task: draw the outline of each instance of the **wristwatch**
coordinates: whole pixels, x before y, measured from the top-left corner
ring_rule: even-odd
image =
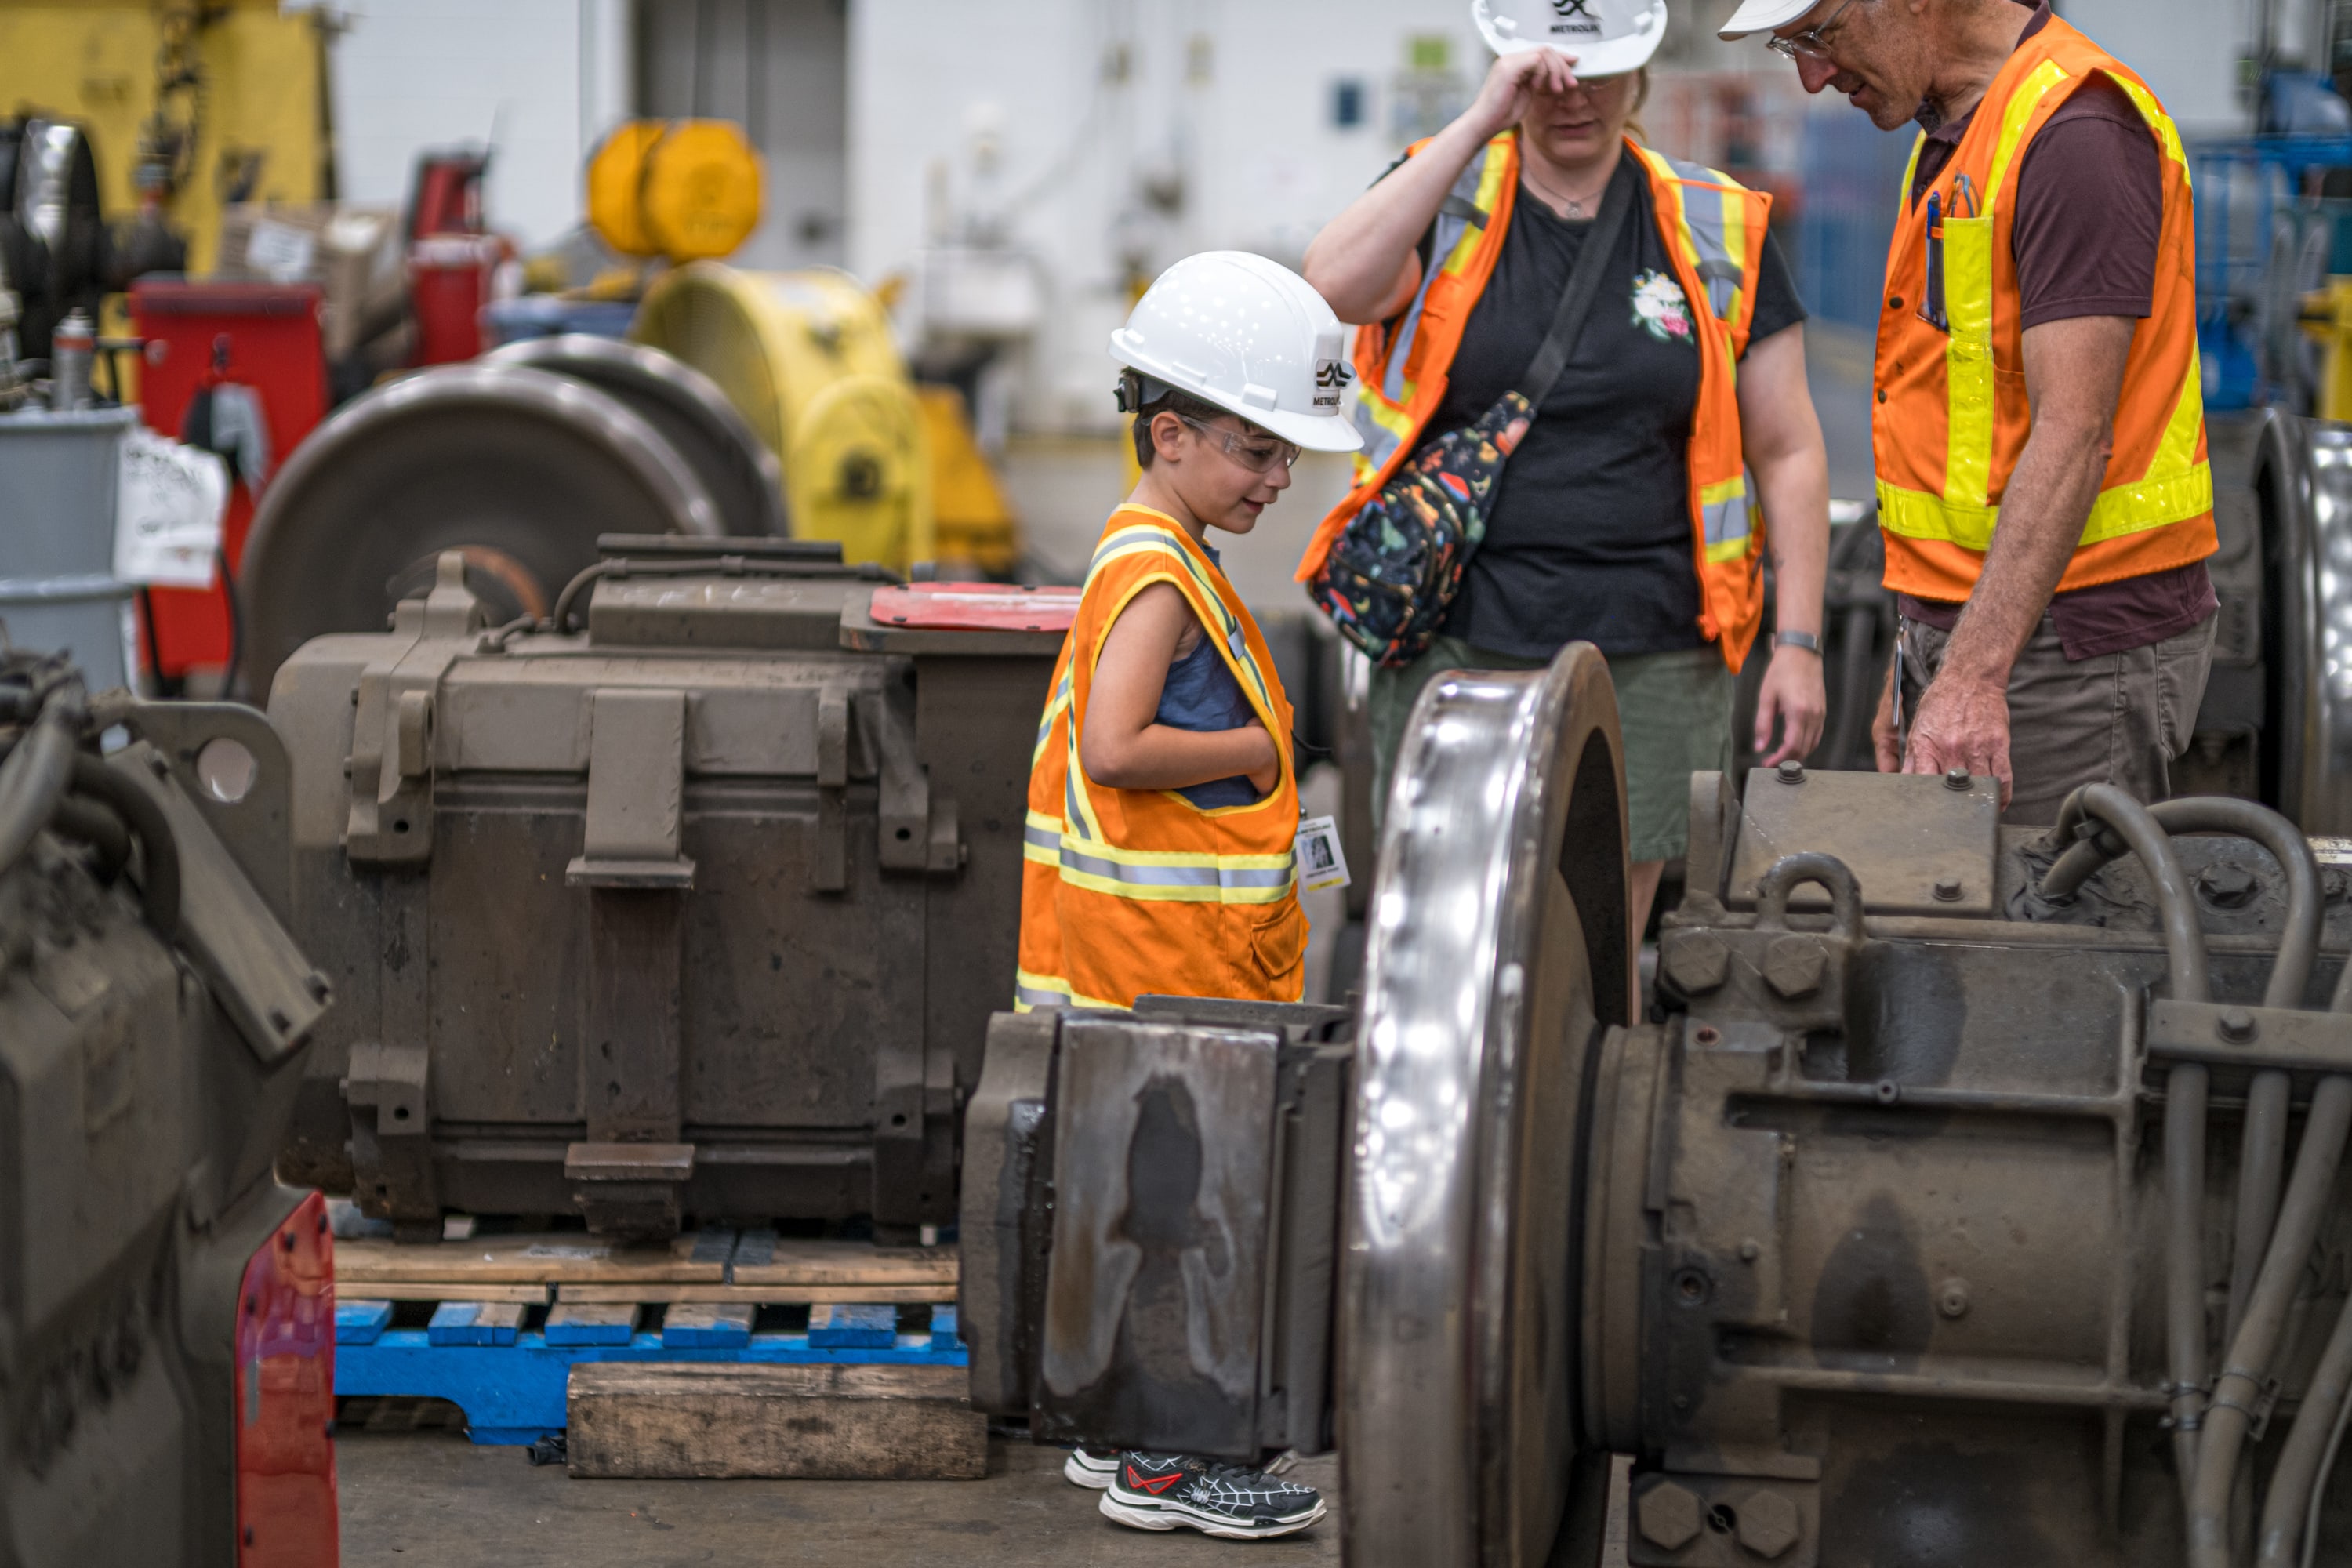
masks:
[[[1774,641],[1776,646],[1794,647],[1812,652],[1818,656],[1821,652],[1820,639],[1814,634],[1799,631],[1780,631],[1775,633]]]

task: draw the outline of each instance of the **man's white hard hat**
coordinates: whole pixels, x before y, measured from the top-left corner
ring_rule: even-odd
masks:
[[[1739,39],[1757,33],[1773,31],[1790,25],[1814,8],[1820,0],[1746,0],[1721,28],[1719,36],[1727,40]]]
[[[1363,437],[1341,414],[1341,393],[1352,374],[1346,355],[1347,331],[1322,297],[1298,275],[1262,257],[1237,251],[1212,251],[1185,258],[1160,276],[1109,341],[1112,358],[1145,377],[1197,396],[1305,449],[1344,453],[1360,448]]]
[[[1667,24],[1667,0],[1474,0],[1474,20],[1489,47],[1501,56],[1549,46],[1573,58],[1579,77],[1607,77],[1631,72],[1647,64],[1662,43]]]

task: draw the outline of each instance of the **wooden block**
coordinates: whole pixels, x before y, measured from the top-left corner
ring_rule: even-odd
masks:
[[[756,1308],[751,1303],[688,1303],[674,1304],[666,1314],[662,1337],[664,1348],[740,1348],[748,1345]]]
[[[741,1302],[755,1305],[812,1305],[819,1303],[942,1303],[955,1300],[957,1288],[953,1283],[908,1286],[869,1285],[837,1286],[655,1284],[565,1284],[554,1287],[558,1302]],[[446,1288],[431,1299],[444,1299],[454,1292]],[[382,1288],[369,1286],[370,1290],[383,1294]]]
[[[896,1307],[879,1304],[818,1304],[811,1308],[808,1338],[812,1349],[887,1348],[895,1344],[897,1332]]]
[[[367,1282],[360,1286],[370,1298],[392,1301],[429,1301],[467,1300],[507,1302],[538,1306],[548,1302],[551,1288],[544,1284],[504,1284],[456,1281],[395,1282]]]
[[[639,1310],[634,1303],[560,1303],[551,1309],[545,1324],[546,1342],[551,1346],[614,1344],[625,1345],[632,1342]]]
[[[338,1242],[335,1259],[338,1281],[344,1284],[425,1283],[446,1286],[471,1283],[545,1284],[562,1282],[724,1282],[736,1236],[730,1229],[684,1234],[665,1244],[623,1246],[580,1232],[503,1235],[425,1247],[404,1247],[376,1238]]]
[[[954,1248],[883,1248],[857,1242],[778,1239],[771,1230],[746,1230],[739,1241],[729,1279],[737,1285],[814,1287],[846,1285],[909,1286],[946,1286],[951,1290],[959,1277],[958,1256]],[[901,1299],[873,1296],[868,1300]]]
[[[613,1479],[766,1478],[863,1479],[957,1479],[982,1478],[987,1467],[986,1419],[968,1404],[969,1377],[963,1368],[927,1366],[582,1363],[569,1373],[568,1458],[574,1477]]]
[[[958,1309],[952,1305],[934,1307],[930,1319],[930,1347],[937,1351],[953,1351],[960,1348]]]
[[[512,1345],[516,1341],[525,1308],[522,1303],[490,1301],[444,1301],[435,1310],[428,1327],[428,1342],[435,1345]]]
[[[373,1344],[391,1322],[394,1307],[389,1300],[339,1300],[336,1304],[335,1322],[337,1344]]]

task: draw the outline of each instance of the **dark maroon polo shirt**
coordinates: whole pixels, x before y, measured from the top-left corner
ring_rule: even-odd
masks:
[[[2015,177],[2013,250],[2022,300],[2022,327],[2090,315],[2145,319],[2151,314],[2162,225],[2163,190],[2159,149],[2132,100],[2113,80],[2100,76],[2076,90],[2033,139]],[[2077,660],[2144,647],[2192,629],[2219,607],[2204,562],[2054,595],[2050,612],[2067,658]],[[1928,133],[1910,195],[1915,206],[1948,165],[1978,110]],[[1956,625],[1962,606],[1900,595],[1902,614],[1944,630]],[[2052,18],[2048,0],[2042,0],[2019,42],[2033,37]]]

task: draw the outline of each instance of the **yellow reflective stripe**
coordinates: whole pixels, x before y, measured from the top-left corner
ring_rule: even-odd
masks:
[[[1710,506],[1718,505],[1727,500],[1744,498],[1748,492],[1743,475],[1719,483],[1703,487],[1700,493],[1702,504]]]
[[[2192,339],[2190,362],[2182,390],[2144,482],[2175,478],[2192,472],[2197,465],[2197,450],[2205,427],[2202,395],[2201,349]]]
[[[1710,565],[1741,560],[1748,554],[1749,547],[1748,536],[1744,532],[1738,536],[1708,545],[1704,555]]]
[[[1907,213],[1910,204],[1910,195],[1916,181],[1918,167],[1927,139],[1924,132],[1916,138],[1914,148],[1904,175],[1899,195],[1899,209]]]
[[[1216,625],[1203,629],[1216,632],[1255,693],[1261,719],[1271,723],[1274,706],[1272,689],[1248,646],[1239,618],[1229,610],[1204,569],[1172,531],[1153,525],[1131,525],[1108,537],[1089,569],[1089,578],[1108,562],[1146,551],[1172,556],[1200,590],[1202,598],[1216,616]]]
[[[2210,464],[2198,463],[2186,472],[2103,490],[2086,521],[2080,542],[2086,545],[2146,531],[2201,517],[2215,508]],[[1988,550],[1999,519],[1999,507],[1962,506],[1928,494],[1879,481],[1878,489],[1882,527],[1898,536],[1954,543],[1980,553]]]
[[[2184,181],[2189,180],[2191,171],[2176,123],[2165,113],[2158,100],[2142,86],[2111,72],[2106,74],[2134,100],[2170,158],[2181,167]]]
[[[1028,1012],[1040,1006],[1057,1005],[1104,1009],[1123,1010],[1125,1005],[1084,995],[1076,992],[1068,982],[1058,977],[1016,968],[1016,985],[1015,1012]]]
[[[2068,79],[2068,74],[2053,61],[2044,60],[2021,83],[2005,109],[1992,164],[1981,197],[1981,216],[1990,217],[2001,194],[2010,170],[2029,125],[2042,100],[2060,83]]]
[[[1143,901],[1172,901],[1255,904],[1280,901],[1295,880],[1295,860],[1291,851],[1262,855],[1223,855],[1212,852],[1135,850],[1067,835],[1058,820],[1032,808],[1024,820],[1024,861],[1052,866],[1065,883],[1111,896]]]

